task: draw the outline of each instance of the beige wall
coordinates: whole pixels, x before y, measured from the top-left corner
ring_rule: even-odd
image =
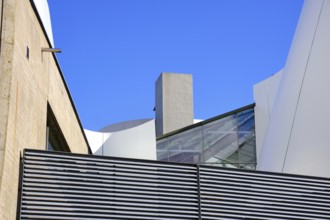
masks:
[[[2,0],[4,4],[3,15],[4,15],[3,30],[1,34],[0,75],[0,195],[0,219],[15,219],[16,215],[19,168],[19,162],[20,154],[24,148],[45,149],[46,137],[47,103],[51,106],[58,123],[69,146],[71,151],[77,153],[88,153],[88,147],[65,84],[62,79],[60,71],[52,54],[45,52],[41,52],[41,47],[49,47],[47,40],[29,0]],[[30,58],[26,58],[26,52],[28,46],[30,53]]]

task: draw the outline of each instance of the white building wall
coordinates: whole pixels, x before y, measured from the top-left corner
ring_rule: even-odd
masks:
[[[292,126],[292,130],[283,171],[284,172],[309,174],[312,175],[330,177],[330,172],[328,168],[330,167],[330,116],[329,112],[330,106],[330,0],[319,1],[323,4],[319,14],[317,26],[305,70],[304,80],[301,89],[294,122]]]
[[[94,155],[112,156],[121,157],[143,159],[157,160],[156,151],[155,121],[151,119],[147,121],[144,119],[142,124],[135,121],[131,122],[137,126],[129,126],[129,122],[122,122],[125,124],[124,127],[130,127],[122,130],[118,130],[119,124],[116,125],[116,132],[96,132],[85,130],[86,135]]]
[[[329,177],[330,160],[327,158],[330,154],[330,117],[329,113],[330,105],[330,98],[329,100],[330,89],[330,0],[306,0],[301,15],[279,87],[278,91],[263,143],[257,168],[258,170],[262,170]]]
[[[283,71],[283,69],[275,74],[259,83],[254,85],[253,89],[254,95],[254,99],[256,104],[255,109],[255,122],[257,126],[255,127],[256,137],[256,155],[258,160],[261,148],[271,115],[273,109],[274,103],[280,82]]]
[[[92,152],[92,154],[98,155],[102,155],[102,150],[98,150],[101,149],[104,143],[111,135],[111,133],[107,133],[92,131],[85,129],[84,130],[84,131],[86,135],[88,141]]]

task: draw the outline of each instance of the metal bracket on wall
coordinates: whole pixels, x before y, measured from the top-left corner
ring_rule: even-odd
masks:
[[[41,48],[41,51],[44,52],[59,53],[61,53],[61,49],[57,48]]]

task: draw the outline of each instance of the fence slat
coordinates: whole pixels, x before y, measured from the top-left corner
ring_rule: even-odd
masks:
[[[330,179],[314,177],[222,168],[212,166],[187,164],[97,156],[33,150],[25,150],[22,163],[20,206],[20,219],[24,220],[31,219],[146,219],[154,220],[213,219],[330,219]]]

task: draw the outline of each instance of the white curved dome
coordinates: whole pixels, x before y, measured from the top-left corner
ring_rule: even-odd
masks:
[[[123,157],[132,158],[147,159],[156,160],[156,147],[155,124],[155,119],[142,119],[140,120],[135,120],[127,121],[111,125],[106,127],[99,132],[90,131],[85,129],[85,133],[93,153],[93,154],[97,155],[101,155]]]
[[[114,124],[109,125],[101,129],[100,132],[115,132],[124,130],[129,129],[135,127],[136,127],[150,121],[154,119],[140,119],[138,120],[132,120],[121,122]]]

